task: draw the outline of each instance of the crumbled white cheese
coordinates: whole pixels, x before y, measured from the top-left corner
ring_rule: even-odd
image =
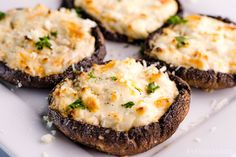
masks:
[[[142,60],[142,63],[144,67],[147,67],[147,64],[145,60]]]
[[[105,133],[108,133],[106,134],[110,133],[110,130],[106,130]]]
[[[17,85],[18,88],[21,88],[22,87],[22,83],[20,81]]]
[[[51,133],[54,137],[56,134],[56,130],[52,130]]]
[[[46,20],[44,24],[44,25],[47,30],[51,30],[52,26],[52,25],[51,21],[47,20]]]
[[[41,137],[41,142],[45,144],[48,144],[52,142],[55,138],[53,135],[49,134],[46,134]]]
[[[49,119],[49,117],[47,116],[43,116],[43,121],[48,121]]]
[[[166,65],[165,67],[164,65],[160,70],[160,72],[165,72],[167,69]]]
[[[36,52],[32,52],[31,55],[32,59],[36,59],[38,55],[37,54]]]
[[[82,67],[80,67],[80,71],[83,72],[84,70],[84,68]]]
[[[79,127],[72,126],[72,130],[75,130]]]
[[[51,128],[53,124],[53,122],[49,120],[49,117],[47,116],[43,116],[43,121],[47,123],[46,124],[47,128]]]
[[[61,39],[61,41],[60,42],[65,45],[70,45],[70,41],[67,39]]]
[[[47,128],[51,128],[53,124],[53,122],[52,121],[48,121],[47,124]]]
[[[17,87],[15,88],[21,88],[22,87],[22,83],[18,80],[17,81]]]
[[[104,137],[100,135],[99,136],[98,138],[101,140],[104,140]]]
[[[67,121],[65,125],[67,126],[70,122],[71,121]]]
[[[174,70],[177,71],[183,66],[179,66]]]
[[[29,31],[27,35],[28,38],[34,40],[34,41],[38,41],[39,37],[42,37],[44,35],[38,30],[34,30],[36,29]]]
[[[75,67],[75,64],[72,64],[72,68],[73,72],[76,72],[77,71]]]

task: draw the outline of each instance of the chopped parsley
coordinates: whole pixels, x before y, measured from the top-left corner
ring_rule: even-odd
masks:
[[[41,50],[45,47],[49,48],[50,49],[51,49],[51,45],[52,46],[50,42],[50,37],[48,36],[43,36],[45,37],[40,37],[38,42],[35,43],[36,48],[39,50]]]
[[[142,90],[140,88],[136,87],[134,88],[139,91],[141,94]]]
[[[76,8],[75,9],[75,10],[78,16],[81,17],[82,15],[82,8],[78,7]]]
[[[111,76],[113,77],[110,77],[112,81],[116,81],[117,79],[117,77],[115,76]]]
[[[128,102],[124,104],[122,104],[123,107],[128,108],[132,108],[133,105],[134,107],[135,103],[131,101]]]
[[[50,31],[50,35],[54,37],[57,37],[58,33],[57,31],[52,31],[51,33]]]
[[[147,87],[147,93],[149,94],[153,93],[159,88],[161,88],[154,82],[150,83],[149,83]]]
[[[177,42],[177,43],[176,47],[179,48],[180,48],[188,44],[187,39],[186,37],[182,36],[177,36],[179,37],[175,37],[175,39]]]
[[[91,79],[95,79],[96,78],[94,74],[94,71],[90,71],[88,74],[88,77]]]
[[[173,15],[175,16],[171,16],[167,21],[167,24],[172,25],[182,24],[187,23],[187,20],[182,18],[183,17],[181,17],[177,15]]]
[[[81,98],[78,99],[67,107],[71,108],[69,109],[74,109],[78,108],[83,109],[83,110],[87,108],[84,104]]]
[[[4,19],[6,15],[5,13],[0,11],[0,20]]]

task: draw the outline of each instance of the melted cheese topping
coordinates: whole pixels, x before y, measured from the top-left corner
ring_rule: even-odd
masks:
[[[85,20],[78,17],[75,11],[63,9],[59,11],[55,10],[50,10],[44,6],[39,5],[33,8],[18,10],[16,9],[8,11],[5,18],[0,21],[0,60],[6,63],[11,68],[23,71],[33,76],[37,76],[42,77],[63,72],[70,66],[93,54],[95,49],[95,39],[91,34],[91,28],[96,27],[95,23],[89,20]],[[41,37],[45,37],[49,36],[49,41],[51,45],[51,48],[44,47],[42,50],[38,50],[35,44],[39,41]],[[54,35],[50,34],[54,32]]]
[[[176,13],[178,9],[178,3],[174,0],[98,0],[75,0],[75,6],[81,7],[88,13],[101,22],[104,27],[108,30],[112,32],[117,32],[127,36],[131,39],[144,39],[152,32],[161,27],[168,18]]]
[[[153,65],[147,67],[138,62],[133,59],[127,59],[122,61],[112,61],[104,65],[94,65],[90,71],[81,73],[75,80],[66,79],[62,84],[60,84],[52,94],[53,98],[52,104],[50,106],[51,108],[59,111],[65,117],[69,115],[75,120],[82,121],[94,125],[99,125],[103,127],[110,128],[120,131],[126,131],[133,127],[135,127],[147,125],[153,122],[157,122],[160,118],[168,109],[178,94],[178,90],[175,83],[169,79],[168,74],[159,70]],[[70,104],[76,101],[79,97],[81,99],[86,107],[86,109],[77,108],[75,109],[68,109]],[[152,93],[147,93],[147,87],[150,82],[154,82],[160,87]],[[123,105],[129,102],[135,103],[131,108],[127,108]]]
[[[228,24],[210,17],[203,16],[197,15],[193,15],[185,17],[188,21],[187,23],[173,26],[164,29],[162,35],[156,35],[150,44],[155,48],[150,52],[146,52],[150,55],[166,62],[172,64],[176,66],[193,67],[202,70],[213,70],[217,72],[230,73],[236,73],[236,26],[232,24]],[[181,47],[176,46],[178,42],[175,38],[180,36],[184,36],[186,43]]]

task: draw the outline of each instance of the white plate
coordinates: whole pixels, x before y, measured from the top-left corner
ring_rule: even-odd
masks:
[[[236,157],[236,135],[235,137],[236,128],[235,124],[236,100],[235,88],[208,93],[198,90],[193,90],[192,95],[192,101],[190,111],[187,117],[173,136],[169,140],[145,153],[136,156],[156,156],[161,157],[181,155],[182,156],[199,156],[214,157],[216,156],[223,157],[227,156],[232,157]],[[73,143],[58,132],[54,141],[50,144],[42,144],[40,141],[41,136],[51,132],[42,124],[42,117],[47,110],[47,104],[46,97],[50,90],[19,89],[9,85],[0,85],[0,95],[1,99],[0,106],[0,146],[12,156],[23,157],[40,157],[45,151],[51,157],[105,156],[104,154]],[[235,12],[236,0],[181,0],[185,8],[189,12],[196,12],[209,14],[226,16],[236,21],[236,16]],[[138,47],[132,46],[127,47],[126,44],[120,44],[107,42],[108,55],[105,60],[112,59],[122,59],[131,56],[137,58],[139,57],[138,51]],[[15,7],[33,6],[39,3],[46,4],[52,8],[56,8],[60,5],[60,0],[20,0],[22,1],[10,0],[6,1],[0,0],[0,10],[6,10]]]

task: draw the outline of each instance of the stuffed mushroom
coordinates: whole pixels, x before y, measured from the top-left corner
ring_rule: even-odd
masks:
[[[147,57],[160,62],[164,65],[169,67],[169,70],[174,71],[176,75],[188,82],[191,86],[207,90],[219,89],[232,87],[236,85],[236,25],[228,19],[203,15],[189,15],[184,18],[176,17],[169,20],[169,26],[152,34],[146,42],[146,49],[144,53]]]
[[[150,33],[162,27],[168,18],[174,15],[182,13],[181,4],[176,0],[131,0],[95,0],[64,0],[63,5],[67,7],[73,8],[75,7],[80,10],[82,14],[93,19],[97,21],[105,37],[110,40],[121,42],[127,42],[138,43],[142,41],[147,38]]]
[[[0,78],[14,84],[20,84],[25,87],[45,88],[52,87],[64,78],[64,76],[70,74],[84,66],[89,66],[93,63],[98,63],[102,61],[105,55],[104,39],[102,34],[94,21],[86,19],[79,18],[74,10],[61,9],[59,10],[51,10],[41,4],[33,8],[14,9],[2,14],[0,21]]]
[[[115,60],[99,65],[95,65],[86,72],[82,72],[66,79],[56,86],[49,96],[49,116],[57,128],[73,141],[77,142],[96,149],[100,151],[115,155],[132,155],[146,151],[163,142],[167,139],[175,132],[179,125],[185,117],[189,109],[190,97],[190,89],[186,82],[179,78],[165,72],[165,68],[158,69],[155,64],[147,65],[145,61],[137,61],[129,58],[121,61]]]

